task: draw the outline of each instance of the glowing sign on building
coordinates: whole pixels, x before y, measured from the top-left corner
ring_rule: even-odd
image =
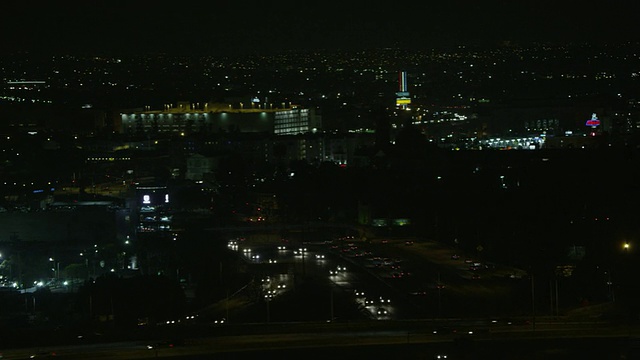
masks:
[[[148,208],[156,207],[165,205],[170,203],[170,195],[165,186],[139,186],[135,188],[138,195],[138,204],[143,207]]]
[[[399,108],[407,109],[407,107],[411,102],[410,95],[408,91],[407,72],[402,70],[399,74],[398,85],[398,92],[396,92],[396,106],[401,107]]]
[[[407,80],[407,72],[405,71],[401,71],[399,74],[399,81],[398,79],[399,91],[402,92],[406,92],[408,91]]]
[[[595,128],[601,124],[600,120],[598,119],[596,113],[593,113],[591,119],[587,120],[585,125],[588,126]]]

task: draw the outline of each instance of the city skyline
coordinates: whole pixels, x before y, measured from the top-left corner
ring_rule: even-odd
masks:
[[[540,358],[554,354],[567,358],[572,337],[588,336],[591,353],[626,354],[628,335],[640,333],[640,290],[637,286],[640,143],[640,41],[634,6],[618,2],[590,4],[491,1],[310,3],[192,2],[33,2],[9,3],[0,15],[0,134],[0,358],[18,358],[17,354],[87,357],[135,354],[148,357],[188,351],[235,356],[235,350],[212,342],[231,336],[316,334],[349,343],[360,332],[400,339],[404,347],[425,341],[439,350],[444,342],[478,356],[479,346],[463,344],[490,344],[492,356],[530,353],[519,340],[541,341]],[[310,338],[303,351],[318,355],[323,342]],[[420,358],[443,358],[429,352],[420,351]],[[595,342],[606,338],[617,342],[606,347]],[[271,345],[258,336],[261,349]],[[337,346],[330,352],[345,355]]]

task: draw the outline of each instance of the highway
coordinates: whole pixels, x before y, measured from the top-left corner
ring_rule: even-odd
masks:
[[[462,299],[455,306],[464,306],[464,298],[474,299],[493,292],[494,282],[488,279],[478,282],[465,277],[469,272],[463,259],[451,259],[451,253],[429,243],[406,245],[402,242],[354,245],[354,251],[373,251],[367,256],[358,256],[329,244],[309,244],[305,257],[295,252],[302,247],[290,244],[285,251],[273,244],[244,244],[230,246],[248,263],[262,263],[261,272],[273,260],[284,261],[284,268],[279,262],[269,281],[260,285],[263,291],[276,289],[281,285],[293,286],[292,274],[303,272],[312,277],[328,277],[336,289],[352,295],[355,288],[377,295],[393,296],[394,303],[389,307],[391,315],[382,319],[375,316],[352,318],[342,316],[329,323],[328,298],[319,301],[327,316],[323,321],[298,320],[292,321],[282,319],[275,301],[265,321],[262,311],[257,320],[229,322],[224,324],[192,323],[164,329],[161,336],[136,337],[136,341],[116,341],[17,349],[1,349],[2,359],[25,359],[37,354],[64,359],[135,359],[168,357],[187,359],[255,358],[264,356],[286,358],[324,359],[328,357],[357,358],[429,359],[447,353],[449,359],[461,358],[542,359],[590,358],[615,359],[635,348],[635,338],[640,336],[640,326],[633,324],[618,324],[559,316],[454,316],[452,303],[443,306],[447,316],[442,316],[434,296],[422,301],[427,317],[411,317],[413,306],[406,293],[415,286],[434,281],[436,271],[448,281],[446,290]],[[402,259],[401,266],[409,266],[416,274],[429,273],[429,277],[402,279],[388,278],[388,269],[372,268],[368,259],[378,255],[387,258]],[[346,266],[348,272],[335,275],[328,274],[339,265]],[[273,300],[278,301],[282,292],[289,291],[279,289]],[[288,268],[291,273],[276,273]],[[328,255],[320,260],[316,255]],[[486,287],[492,291],[479,292]],[[504,281],[504,276],[499,275],[500,282]],[[307,306],[313,310],[311,302]]]

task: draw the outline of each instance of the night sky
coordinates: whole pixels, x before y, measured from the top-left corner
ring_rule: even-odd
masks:
[[[143,1],[26,1],[5,2],[0,17],[0,49],[6,53],[19,50],[57,52],[157,52],[230,54],[244,52],[316,49],[360,49],[390,47],[428,48],[440,45],[497,43],[508,40],[513,42],[544,41],[608,41],[637,40],[640,35],[640,21],[634,19],[640,6],[631,1],[600,1],[595,3],[584,1],[459,1],[346,1],[336,2],[288,1],[181,1],[177,2]]]

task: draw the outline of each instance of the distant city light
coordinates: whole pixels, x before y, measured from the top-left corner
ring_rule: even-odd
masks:
[[[600,125],[601,123],[596,114],[597,113],[593,113],[591,119],[587,120],[586,122],[586,126],[590,126],[594,128]]]

